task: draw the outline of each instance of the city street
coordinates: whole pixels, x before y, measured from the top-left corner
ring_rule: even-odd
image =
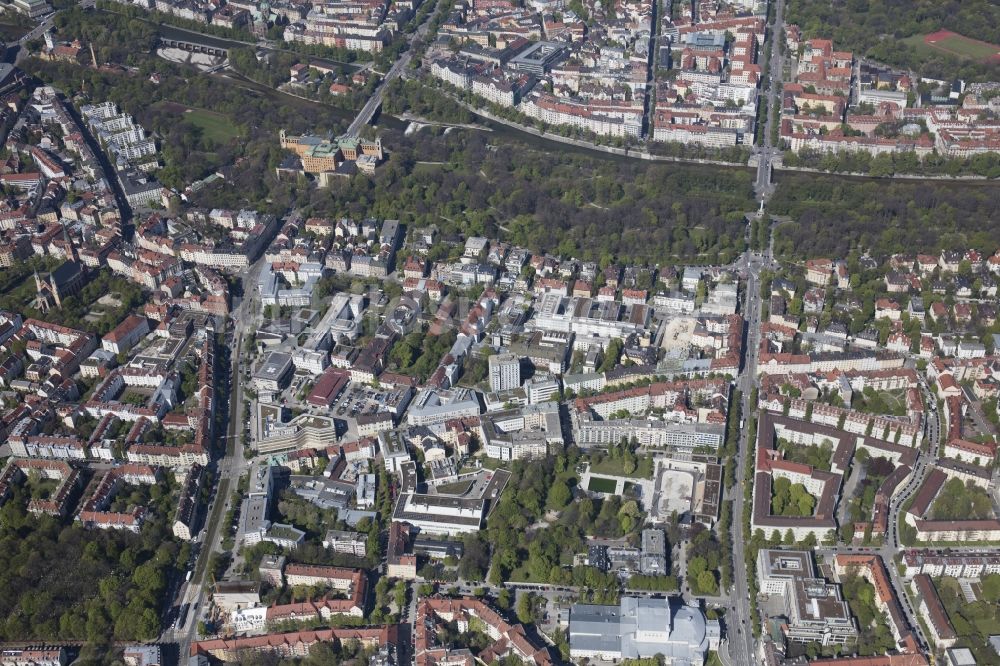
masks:
[[[762,146],[755,149],[758,158],[756,179],[754,187],[759,200],[766,201],[774,191],[774,185],[771,178],[772,162],[781,155],[780,147],[773,145],[773,126],[780,121],[780,117],[774,117],[773,111],[780,98],[780,90],[784,65],[784,61],[780,36],[784,28],[783,18],[784,8],[784,0],[775,0],[775,20],[769,27],[771,43],[771,57],[768,69],[769,79],[761,83],[766,87],[766,94],[758,103],[766,105],[767,113],[765,126],[759,130],[764,132],[764,141]]]
[[[228,427],[225,436],[226,450],[224,456],[216,464],[217,490],[208,507],[202,546],[192,579],[188,585],[181,603],[189,603],[191,610],[188,615],[186,624],[173,631],[167,631],[163,638],[172,638],[179,643],[181,656],[188,654],[191,642],[196,640],[198,623],[208,608],[207,598],[213,581],[207,565],[213,553],[222,552],[221,545],[224,535],[222,518],[228,513],[220,503],[225,503],[249,464],[244,455],[240,434],[244,418],[244,382],[240,379],[250,358],[242,353],[244,341],[256,328],[260,308],[256,305],[256,278],[265,263],[262,257],[251,266],[243,276],[244,296],[241,303],[232,313],[234,340],[232,344]]]
[[[746,538],[743,521],[744,501],[743,484],[747,452],[756,444],[748,439],[748,429],[744,427],[740,433],[738,451],[736,455],[736,484],[731,490],[733,494],[732,531],[734,581],[733,596],[734,618],[729,625],[728,646],[730,662],[736,666],[751,666],[754,662],[754,642],[751,621],[749,585],[743,556]],[[760,334],[760,322],[762,302],[760,295],[760,272],[762,267],[770,265],[772,252],[770,244],[765,254],[747,253],[747,278],[743,314],[747,329],[743,370],[737,380],[737,387],[742,393],[741,413],[745,418],[756,411],[756,405],[750,404],[750,395],[756,383],[756,372]]]

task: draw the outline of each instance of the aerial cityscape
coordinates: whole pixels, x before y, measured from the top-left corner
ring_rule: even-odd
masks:
[[[612,666],[986,666],[1000,663],[1000,4],[988,0],[95,0],[0,0],[0,666],[321,666]]]

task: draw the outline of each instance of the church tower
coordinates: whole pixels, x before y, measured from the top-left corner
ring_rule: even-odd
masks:
[[[47,312],[50,308],[49,294],[51,294],[51,288],[49,282],[41,278],[35,269],[34,277],[36,288],[36,298],[34,303],[34,307],[41,312]]]
[[[64,220],[62,226],[63,232],[64,250],[67,260],[79,264],[79,257],[75,246],[69,236],[67,227]]]

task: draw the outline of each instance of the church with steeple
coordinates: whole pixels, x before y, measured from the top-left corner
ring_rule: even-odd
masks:
[[[42,276],[35,270],[34,276],[37,294],[34,304],[34,308],[44,313],[53,307],[60,308],[64,298],[79,293],[85,284],[86,280],[86,268],[80,261],[76,248],[69,236],[64,224],[63,231],[63,243],[67,258],[58,268]]]

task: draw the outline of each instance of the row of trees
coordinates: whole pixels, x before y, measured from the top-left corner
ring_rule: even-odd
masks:
[[[702,525],[697,524],[692,527],[690,542],[686,550],[687,564],[687,577],[686,581],[693,593],[714,596],[719,593],[719,581],[720,569],[725,565],[725,556],[722,551],[721,545],[713,532]]]
[[[789,151],[784,154],[783,165],[791,167],[798,166],[844,173],[862,173],[877,177],[884,177],[896,174],[940,174],[953,176],[974,175],[990,178],[1000,178],[1000,154],[994,153],[978,154],[968,158],[949,158],[935,153],[919,158],[915,152],[908,151],[874,156],[865,152],[843,152],[834,153],[806,149],[796,153]]]
[[[632,590],[675,592],[679,589],[679,584],[677,578],[671,575],[650,575],[634,574],[629,579],[627,587]],[[714,586],[714,575],[711,582]]]

